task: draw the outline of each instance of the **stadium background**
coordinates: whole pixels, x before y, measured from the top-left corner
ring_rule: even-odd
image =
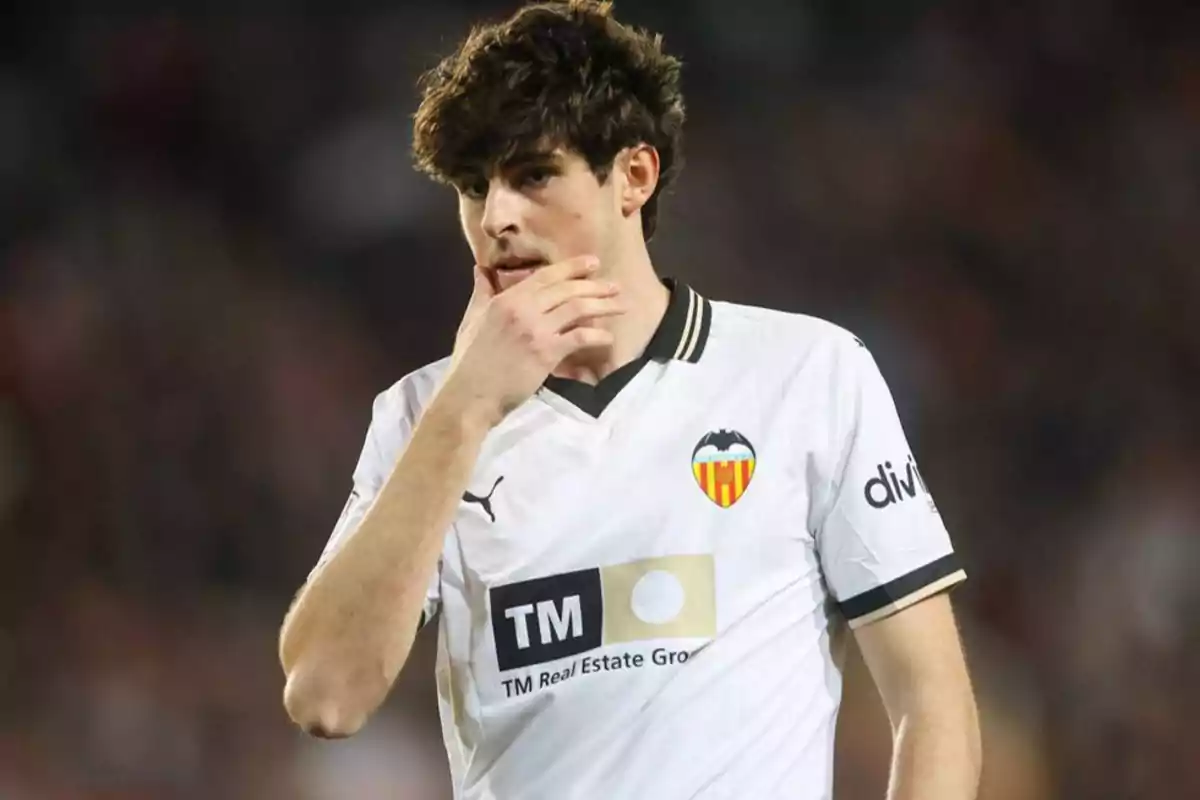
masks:
[[[253,798],[430,800],[447,797],[427,635],[384,711],[358,739],[332,745],[307,741],[285,723],[275,648],[277,624],[342,506],[375,392],[447,350],[470,282],[451,197],[410,171],[406,157],[414,78],[480,14],[511,10],[509,2],[247,3],[166,12],[130,2],[101,11],[17,2],[0,25],[0,798],[7,800]],[[1183,0],[998,2],[627,0],[616,8],[625,19],[660,30],[686,63],[688,163],[652,248],[658,266],[713,297],[813,313],[850,327],[869,343],[892,386],[917,455],[973,577],[956,595],[984,713],[988,800],[1200,797],[1200,580],[1200,509],[1197,407],[1200,370],[1200,6]],[[889,738],[874,695],[854,668],[839,737],[838,800],[881,798]]]

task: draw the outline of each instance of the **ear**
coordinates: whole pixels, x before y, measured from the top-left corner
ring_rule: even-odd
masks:
[[[639,144],[621,151],[616,160],[616,167],[622,174],[625,179],[621,182],[620,203],[623,216],[628,217],[640,210],[653,195],[658,183],[660,166],[658,153],[654,147],[646,144]]]

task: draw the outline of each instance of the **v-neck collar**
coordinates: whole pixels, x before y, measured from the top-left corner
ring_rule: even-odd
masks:
[[[543,387],[558,395],[589,415],[598,418],[609,405],[649,361],[679,360],[696,364],[705,350],[710,329],[712,314],[711,303],[688,286],[666,277],[663,282],[671,292],[668,306],[660,323],[642,355],[611,373],[594,386],[580,381],[552,376],[546,379]]]

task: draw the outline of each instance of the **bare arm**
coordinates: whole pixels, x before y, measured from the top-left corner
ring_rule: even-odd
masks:
[[[444,532],[449,526],[491,423],[480,414],[471,412],[452,396],[442,395],[431,404],[416,426],[409,443],[365,518],[332,559],[320,567],[302,590],[284,622],[280,639],[280,659],[287,678],[284,700],[290,718],[315,736],[338,737],[353,734],[382,702],[408,656],[415,637],[426,590],[442,549]]]
[[[888,800],[973,800],[977,794],[981,768],[981,743],[976,707],[964,657],[948,597],[944,592],[856,630],[856,637],[865,662],[879,690],[892,727],[894,744]]]
[[[364,518],[329,559],[314,572],[285,619],[280,636],[280,660],[287,678],[283,700],[289,716],[310,734],[332,738],[353,735],[383,701],[410,652],[428,586],[444,544],[443,538],[471,475],[488,431],[509,411],[529,397],[562,359],[582,348],[612,347],[612,333],[595,326],[594,319],[623,313],[613,284],[587,279],[599,267],[595,257],[579,257],[547,267],[498,296],[488,276],[476,267],[474,291],[460,329],[447,379],[414,428],[412,436]]]

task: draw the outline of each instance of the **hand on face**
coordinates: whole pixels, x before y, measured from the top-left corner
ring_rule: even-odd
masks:
[[[531,396],[558,364],[581,349],[611,347],[614,339],[609,331],[594,324],[596,320],[625,313],[616,284],[594,278],[600,264],[595,256],[581,256],[533,269],[510,283],[503,273],[475,266],[474,288],[457,335],[448,383],[453,383],[471,402],[480,404],[493,424]]]

